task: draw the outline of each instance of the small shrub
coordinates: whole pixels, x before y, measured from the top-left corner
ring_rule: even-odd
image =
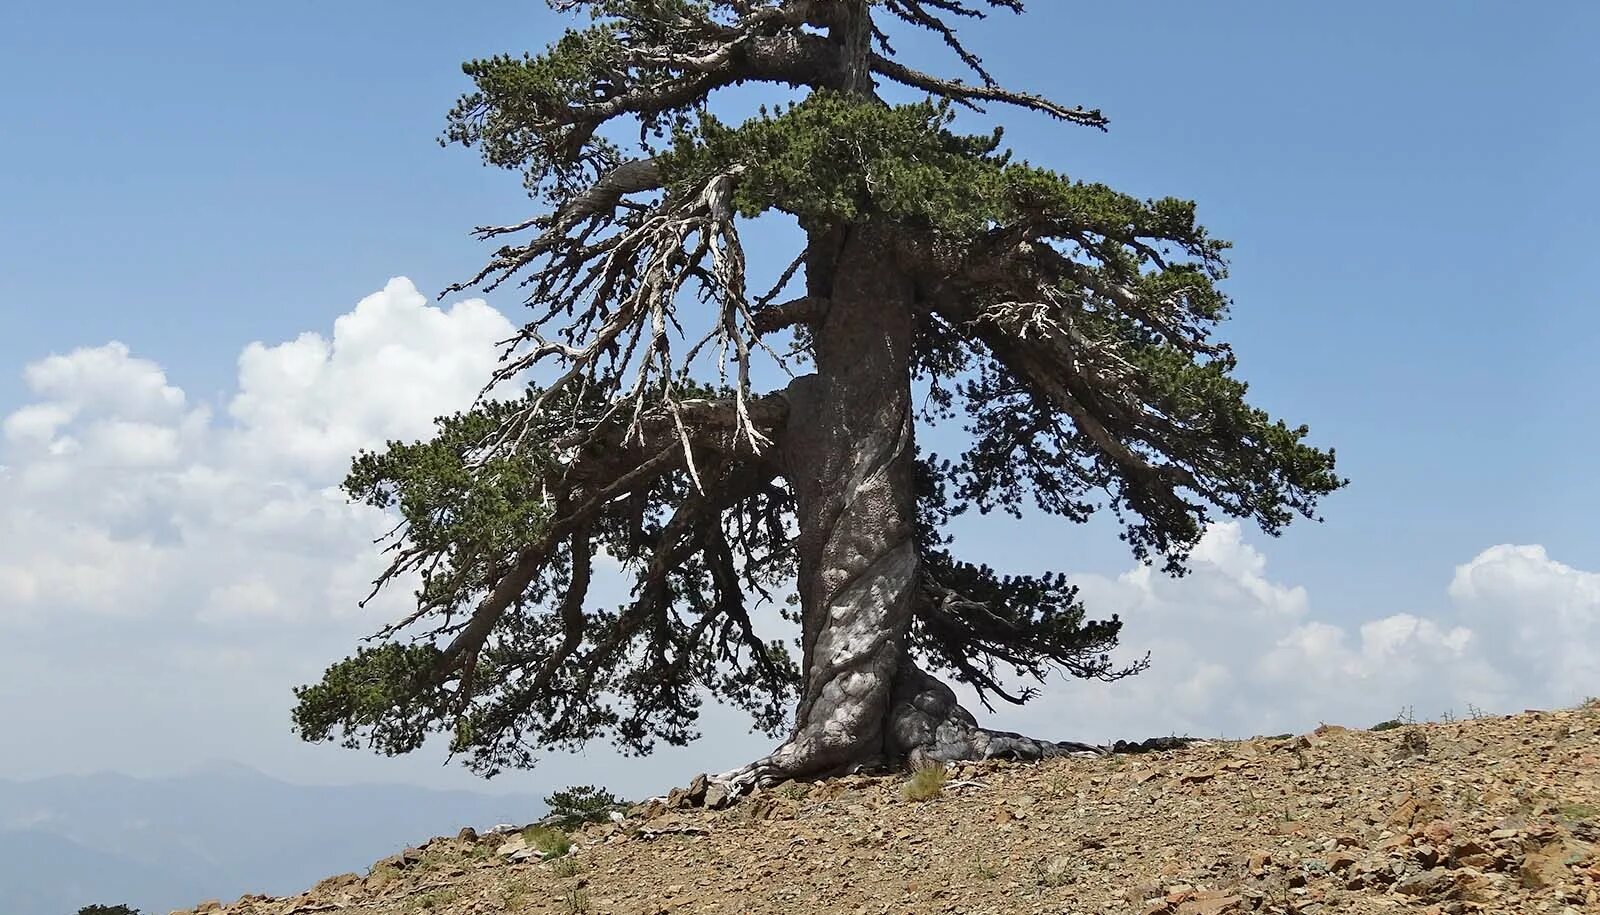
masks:
[[[1396,729],[1403,726],[1403,722],[1397,719],[1391,719],[1374,724],[1369,730],[1374,731],[1384,731]]]
[[[1559,807],[1558,812],[1563,819],[1574,822],[1579,822],[1594,819],[1600,816],[1600,809],[1593,805],[1581,804],[1566,804]]]
[[[920,802],[933,799],[941,794],[948,780],[948,772],[942,764],[935,763],[917,767],[904,787],[904,794],[907,799]]]
[[[1055,888],[1072,883],[1074,879],[1072,872],[1072,862],[1068,857],[1059,856],[1047,860],[1043,859],[1035,862],[1032,869],[1034,881],[1039,886]]]
[[[560,878],[568,878],[576,875],[579,868],[576,859],[571,856],[563,856],[551,862],[551,873]]]
[[[537,825],[530,827],[523,831],[522,836],[529,845],[535,848],[546,858],[558,858],[566,855],[571,851],[572,843],[567,833],[561,829],[549,826]]]
[[[607,821],[612,812],[625,810],[629,804],[608,791],[588,785],[579,785],[566,788],[545,798],[545,802],[550,809],[549,821],[565,829],[576,829],[586,824]]]
[[[587,891],[581,888],[575,888],[568,891],[564,898],[564,911],[570,915],[581,915],[590,911],[590,903]]]
[[[501,898],[504,908],[509,909],[520,908],[523,901],[532,891],[532,884],[527,879],[520,879],[505,884],[501,889]]]
[[[431,911],[443,907],[456,900],[460,892],[453,889],[442,889],[423,894],[415,898],[413,904],[407,907],[427,911]]]
[[[1428,739],[1421,729],[1413,726],[1407,726],[1401,731],[1400,739],[1395,745],[1391,752],[1396,759],[1412,759],[1426,757],[1430,749]]]

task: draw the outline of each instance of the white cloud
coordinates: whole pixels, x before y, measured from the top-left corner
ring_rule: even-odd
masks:
[[[498,352],[496,345],[514,331],[506,318],[481,300],[462,300],[446,310],[430,307],[408,279],[395,279],[336,320],[331,340],[310,332],[276,347],[252,342],[239,358],[239,390],[227,409],[240,427],[232,442],[237,459],[265,463],[314,478],[331,479],[342,472],[354,452],[392,438],[422,438],[430,432],[433,418],[465,407],[487,379]]]
[[[24,445],[47,446],[55,438],[57,430],[71,420],[73,411],[65,405],[56,403],[42,403],[21,408],[8,416],[0,427],[9,441]]]
[[[1035,705],[1001,714],[1006,726],[1039,734],[1100,740],[1177,733],[1238,736],[1303,729],[1325,721],[1365,727],[1409,707],[1419,715],[1466,714],[1470,706],[1493,711],[1570,704],[1600,688],[1600,577],[1550,561],[1540,547],[1494,546],[1459,568],[1449,588],[1450,606],[1436,618],[1402,610],[1378,618],[1352,621],[1313,618],[1307,592],[1269,579],[1264,555],[1244,542],[1239,525],[1228,523],[1212,527],[1195,550],[1191,575],[1175,580],[1142,566],[1116,578],[1090,575],[1077,578],[1087,604],[1097,615],[1118,612],[1124,620],[1121,653],[1151,651],[1154,663],[1147,673],[1109,685],[1053,684]]]
[[[378,561],[372,542],[386,524],[377,511],[350,505],[334,487],[357,449],[428,435],[433,417],[470,406],[513,326],[479,299],[433,308],[407,279],[395,279],[336,320],[331,338],[309,333],[275,347],[252,342],[239,357],[239,386],[223,418],[189,400],[157,365],[116,342],[44,358],[26,368],[23,376],[35,400],[4,417],[0,481],[0,586],[11,622],[70,613],[202,621],[324,618],[351,613]]]
[[[67,355],[52,355],[28,366],[23,373],[29,389],[44,400],[72,411],[97,410],[129,420],[168,420],[183,412],[186,400],[181,390],[168,384],[164,373],[154,362],[131,356],[129,349],[118,341],[101,347],[77,350]]]
[[[1501,545],[1490,548],[1456,570],[1448,592],[1465,619],[1520,670],[1542,683],[1546,690],[1555,694],[1579,695],[1600,693],[1600,573],[1578,570],[1549,558],[1542,546]]]

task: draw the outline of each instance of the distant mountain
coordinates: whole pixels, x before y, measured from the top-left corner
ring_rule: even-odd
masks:
[[[526,795],[492,795],[391,785],[305,786],[282,782],[238,764],[214,764],[185,776],[145,779],[113,774],[56,777],[22,782],[0,780],[0,879],[4,915],[72,915],[81,905],[126,903],[156,915],[209,898],[231,899],[248,892],[292,893],[335,871],[362,871],[375,860],[431,836],[454,833],[462,826],[531,821],[544,813],[543,802]]]
[[[92,849],[41,830],[0,830],[0,894],[4,895],[3,911],[20,915],[70,915],[93,900],[112,905],[121,900],[163,900],[190,897],[203,886],[189,878],[125,858]],[[169,909],[150,909],[150,915],[160,915]]]

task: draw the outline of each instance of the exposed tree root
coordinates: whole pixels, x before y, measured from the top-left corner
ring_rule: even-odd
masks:
[[[765,758],[712,778],[737,795],[793,779],[815,779],[862,771],[891,771],[935,763],[951,763],[995,759],[1030,761],[1067,756],[1089,757],[1179,749],[1197,741],[1193,738],[1159,737],[1138,741],[1119,740],[1106,745],[1032,738],[1016,733],[981,727],[967,709],[960,705],[952,688],[908,661],[904,661],[897,679],[882,740],[877,746],[825,728],[814,734],[799,733]]]

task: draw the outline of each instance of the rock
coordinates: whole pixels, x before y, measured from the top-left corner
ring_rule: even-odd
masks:
[[[344,889],[358,885],[363,879],[359,874],[351,873],[346,873],[326,878],[316,884],[311,892],[318,895],[330,895]]]
[[[1492,850],[1475,841],[1468,840],[1454,844],[1449,848],[1449,857],[1452,865],[1485,869],[1492,868],[1498,859]]]
[[[476,843],[479,838],[478,834],[473,827],[468,826],[463,828],[458,832],[457,839],[464,842]]]
[[[1442,820],[1434,820],[1422,828],[1422,836],[1432,845],[1442,847],[1448,844],[1454,833],[1450,824]]]
[[[1451,882],[1448,872],[1441,870],[1428,870],[1405,878],[1394,884],[1393,891],[1402,895],[1417,897],[1431,897],[1441,893],[1448,888]]]
[[[501,844],[496,848],[495,853],[497,856],[508,857],[529,848],[527,841],[521,834],[518,834],[507,841]]]
[[[710,832],[701,826],[669,824],[660,827],[646,826],[641,827],[635,835],[639,838],[648,840],[667,835],[708,836]]]
[[[1410,847],[1413,843],[1413,837],[1409,834],[1398,834],[1383,839],[1379,844],[1379,849],[1383,851],[1395,852],[1401,849]]]
[[[1531,849],[1526,852],[1519,870],[1522,885],[1529,889],[1545,889],[1555,887],[1572,881],[1572,873],[1567,863],[1574,855],[1574,850],[1566,843],[1558,840]]]
[[[771,819],[777,815],[781,806],[779,801],[771,795],[762,795],[746,801],[749,808],[749,816],[754,820],[760,820]]]
[[[1241,911],[1243,907],[1243,900],[1241,896],[1215,891],[1201,891],[1177,906],[1176,915],[1221,915],[1225,913]]]
[[[1300,862],[1300,870],[1307,878],[1325,876],[1329,871],[1329,867],[1325,862],[1315,859],[1308,859]]]
[[[1439,803],[1430,796],[1411,794],[1405,796],[1398,804],[1388,819],[1389,824],[1408,830],[1418,823],[1435,819],[1443,812]]]
[[[703,773],[694,777],[686,790],[685,798],[691,806],[703,806],[709,785],[709,778]]]
[[[1339,852],[1329,857],[1326,861],[1326,865],[1329,870],[1335,872],[1342,872],[1349,869],[1355,865],[1358,860],[1356,856],[1347,852]]]
[[[198,915],[219,911],[222,907],[221,901],[217,899],[213,899],[202,902],[195,907],[194,912]]]
[[[707,809],[720,810],[732,805],[737,798],[726,786],[717,782],[706,787],[702,791],[702,803]]]
[[[630,808],[627,814],[629,818],[648,820],[659,818],[664,815],[672,808],[667,802],[661,799],[652,799],[647,802]]]
[[[676,788],[669,792],[666,801],[666,807],[673,809],[684,809],[703,806],[710,783],[708,778],[704,773],[694,777],[687,788]]]

